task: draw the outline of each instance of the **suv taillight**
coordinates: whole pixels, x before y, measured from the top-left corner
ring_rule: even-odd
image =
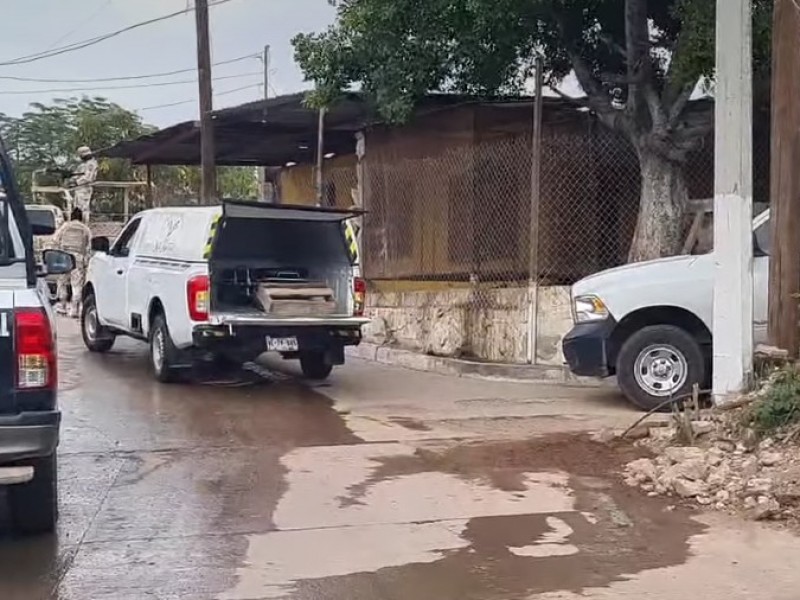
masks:
[[[354,312],[353,310],[354,316],[363,316],[364,314],[366,298],[366,293],[367,287],[364,279],[356,277],[353,282]]]
[[[17,364],[17,388],[21,390],[54,388],[57,380],[57,366],[55,341],[48,317],[43,309],[31,308],[15,310],[15,341]]]
[[[192,321],[199,322],[203,322],[208,320],[209,306],[209,292],[210,286],[209,281],[209,277],[204,275],[195,277],[189,280],[187,284],[187,298],[189,314]]]

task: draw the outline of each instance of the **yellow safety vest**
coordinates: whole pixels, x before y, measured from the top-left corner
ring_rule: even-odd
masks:
[[[344,225],[345,231],[345,236],[348,253],[351,263],[356,264],[358,263],[359,255],[357,235],[356,229],[350,221],[346,221]]]

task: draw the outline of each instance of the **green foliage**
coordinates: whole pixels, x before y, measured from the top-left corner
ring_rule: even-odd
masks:
[[[307,79],[317,86],[307,101],[316,108],[334,102],[341,92],[358,88],[373,102],[386,121],[401,124],[411,116],[415,103],[426,93],[439,91],[486,95],[514,95],[523,91],[533,75],[537,59],[541,59],[546,81],[555,92],[564,94],[558,85],[573,72],[585,95],[572,100],[592,110],[601,122],[626,137],[640,157],[657,157],[664,166],[661,174],[642,174],[663,180],[675,177],[679,166],[704,143],[713,128],[713,109],[707,105],[688,111],[690,97],[699,83],[712,89],[715,70],[715,2],[711,0],[341,0],[336,23],[323,33],[297,35],[294,40],[295,56]],[[755,81],[763,98],[769,95],[770,28],[773,0],[753,0]],[[637,233],[630,251],[630,260],[645,260],[677,253],[679,236],[651,234],[651,239]],[[665,186],[649,186],[643,179],[642,199],[644,214],[658,214],[651,205],[673,202]],[[677,231],[677,223],[660,223],[657,231]]]
[[[786,369],[775,374],[765,388],[762,398],[756,402],[748,412],[746,418],[748,424],[755,428],[759,433],[765,433],[780,429],[800,421],[800,373],[794,369]]]
[[[96,150],[108,147],[120,141],[150,132],[154,129],[143,124],[138,115],[102,98],[83,98],[56,99],[49,105],[34,103],[20,118],[0,117],[0,130],[15,166],[21,192],[30,200],[34,172],[52,168],[71,168],[77,165],[76,149],[84,144]],[[133,180],[134,170],[124,161],[112,161],[102,160],[97,178],[108,180]],[[36,178],[39,185],[59,185],[63,182],[56,176],[42,174]],[[113,195],[99,194],[98,202],[102,204],[109,201]]]
[[[486,94],[519,93],[530,76],[537,56],[541,57],[549,80],[556,84],[574,69],[593,108],[610,107],[614,100],[640,92],[644,80],[658,92],[667,112],[682,86],[693,85],[702,78],[712,80],[714,75],[715,3],[708,0],[472,0],[343,0],[339,5],[337,23],[324,33],[298,35],[294,40],[296,58],[307,79],[317,84],[311,102],[320,106],[331,102],[342,91],[359,85],[374,101],[386,119],[400,122],[408,117],[416,99],[431,90]],[[755,64],[761,70],[768,68],[770,23],[773,0],[754,0]],[[626,5],[647,18],[629,21],[629,31],[641,37],[636,43],[626,37]],[[629,69],[628,58],[639,51],[643,45],[647,69],[640,64]],[[640,131],[650,123],[638,121]]]
[[[34,172],[39,185],[61,186],[64,181],[57,175],[43,173],[48,168],[74,168],[78,162],[75,151],[84,144],[95,150],[107,148],[119,142],[153,132],[155,128],[144,123],[137,114],[102,98],[57,99],[50,105],[35,103],[19,119],[0,114],[0,132],[14,162],[21,193],[30,201]],[[164,204],[182,204],[199,197],[200,173],[197,167],[159,167],[154,170],[154,184],[158,202]],[[258,184],[254,169],[236,168],[220,168],[219,173],[219,185],[223,197],[256,198],[258,194]],[[102,159],[99,165],[98,179],[108,181],[140,181],[145,178],[142,170],[132,166],[128,161]],[[122,191],[96,188],[93,202],[96,215],[107,213],[118,217],[123,211]],[[131,194],[132,211],[146,206],[144,188],[137,188]],[[59,204],[62,198],[50,195],[45,200]]]

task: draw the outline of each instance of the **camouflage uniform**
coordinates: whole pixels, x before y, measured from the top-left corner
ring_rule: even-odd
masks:
[[[78,317],[79,311],[81,294],[85,283],[86,270],[90,256],[91,240],[91,233],[88,227],[80,221],[71,220],[61,226],[54,236],[53,244],[54,248],[67,252],[73,255],[75,259],[75,268],[69,275],[63,275],[58,278],[58,296],[60,312],[66,312],[72,317]],[[68,308],[68,285],[72,291],[72,297]]]
[[[90,216],[90,206],[93,193],[93,185],[97,178],[98,170],[98,161],[91,154],[91,149],[85,146],[78,149],[78,154],[82,161],[75,174],[74,183],[76,187],[74,193],[75,203],[75,207],[80,209],[83,213],[84,217],[84,222],[88,223]]]

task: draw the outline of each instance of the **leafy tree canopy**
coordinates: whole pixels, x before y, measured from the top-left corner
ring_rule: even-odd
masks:
[[[316,104],[330,103],[341,90],[357,84],[374,99],[384,116],[393,122],[405,120],[419,95],[432,91],[448,91],[480,94],[519,93],[533,73],[536,57],[542,57],[548,80],[554,87],[573,70],[587,96],[586,103],[607,122],[632,134],[643,127],[675,128],[693,88],[702,78],[713,79],[715,58],[715,1],[703,0],[345,0],[339,3],[337,23],[324,33],[298,35],[294,40],[297,59],[307,78],[318,86],[313,99]],[[756,68],[763,71],[768,65],[770,23],[772,0],[754,0]],[[614,110],[622,102],[627,111]]]
[[[317,85],[309,101],[316,105],[329,104],[342,91],[358,85],[373,100],[384,117],[392,123],[407,120],[418,97],[434,90],[486,95],[519,93],[534,74],[537,58],[542,60],[544,75],[554,92],[567,75],[573,72],[583,91],[583,97],[571,100],[591,109],[604,124],[626,137],[638,152],[642,180],[640,211],[629,259],[635,261],[671,255],[681,249],[687,193],[682,166],[690,152],[698,148],[713,128],[713,112],[709,105],[689,111],[691,97],[700,82],[713,85],[715,61],[715,2],[711,0],[341,0],[336,23],[323,33],[299,35],[293,40],[296,58],[307,78]],[[754,64],[758,89],[768,89],[772,0],[753,0]]]
[[[33,174],[52,167],[65,168],[77,166],[76,149],[86,144],[96,151],[152,132],[156,129],[144,123],[139,115],[101,97],[78,98],[58,99],[49,104],[35,103],[21,117],[15,118],[0,114],[0,130],[15,166],[21,192],[30,200]],[[194,167],[161,167],[154,170],[154,186],[158,202],[166,204],[182,204],[198,196],[200,185],[199,169]],[[221,168],[219,175],[220,190],[224,197],[256,198],[258,190],[257,180],[253,169]],[[144,174],[124,160],[105,160],[100,160],[99,179],[114,181],[142,180]],[[94,199],[95,211],[119,215],[122,211],[122,192],[97,188]],[[43,174],[37,175],[37,182],[42,185],[59,185],[63,182],[59,176]],[[143,190],[134,190],[133,207],[145,207],[145,200]],[[51,196],[48,201],[59,202],[59,198]]]

